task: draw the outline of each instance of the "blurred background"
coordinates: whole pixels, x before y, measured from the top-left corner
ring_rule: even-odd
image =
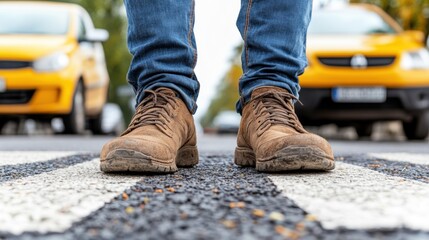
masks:
[[[329,138],[387,140],[427,140],[429,129],[428,105],[429,95],[429,60],[427,48],[427,40],[429,12],[429,1],[396,0],[384,1],[358,1],[320,0],[313,2],[314,7],[313,16],[308,35],[307,51],[309,66],[300,78],[302,88],[300,94],[301,104],[296,104],[297,113],[304,124],[311,130]],[[201,121],[206,130],[221,133],[232,133],[237,131],[240,118],[233,112],[238,94],[238,82],[242,74],[240,58],[241,52],[241,44],[235,48],[229,69],[218,85],[218,95],[214,97]]]
[[[126,127],[133,113],[134,93],[127,84],[126,75],[131,58],[126,46],[127,22],[122,0],[65,0],[61,1],[43,1],[51,4],[33,5],[42,1],[0,1],[0,130],[3,135],[26,134],[118,134]],[[313,20],[309,30],[308,50],[309,66],[300,80],[302,85],[301,98],[303,105],[297,104],[297,113],[310,130],[331,138],[354,139],[358,138],[427,140],[429,129],[429,55],[427,49],[427,38],[429,30],[429,0],[372,0],[365,1],[315,0]],[[195,30],[199,51],[199,60],[196,71],[201,83],[199,110],[196,116],[202,133],[237,133],[240,117],[235,111],[235,104],[238,98],[238,81],[242,74],[240,58],[242,43],[235,24],[241,1],[221,0],[211,1],[197,0]],[[52,2],[74,3],[84,7],[73,9],[77,16],[69,15],[78,22],[69,29],[62,26],[67,22],[57,10],[70,8]],[[40,84],[28,83],[30,77],[40,79]],[[20,8],[18,15],[12,11]]]

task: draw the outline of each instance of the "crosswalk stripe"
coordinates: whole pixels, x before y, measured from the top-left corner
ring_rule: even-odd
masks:
[[[8,152],[4,151],[0,151],[0,166],[13,165],[29,163],[41,162],[50,160],[58,158],[67,157],[73,155],[78,153],[76,152],[59,152],[51,151],[47,152],[43,151],[20,152],[16,151],[16,152],[12,151]]]
[[[392,161],[408,162],[409,163],[425,165],[429,165],[429,154],[424,154],[404,153],[370,153],[369,156],[381,159]]]
[[[24,178],[9,182],[0,185],[0,232],[8,232],[14,234],[20,234],[28,231],[41,233],[52,232],[61,232],[71,227],[73,223],[88,215],[101,207],[107,202],[142,178],[137,176],[111,175],[103,174],[99,169],[99,159],[94,160],[69,167],[38,175]]]
[[[320,173],[277,175],[270,175],[269,178],[275,183],[285,196],[295,201],[297,205],[316,217],[321,223],[324,228],[329,230],[341,228],[354,229],[372,229],[387,228],[391,229],[403,227],[415,230],[429,231],[429,223],[426,218],[429,214],[429,185],[424,183],[397,177],[388,176],[365,168],[338,162],[335,171],[324,173]]]

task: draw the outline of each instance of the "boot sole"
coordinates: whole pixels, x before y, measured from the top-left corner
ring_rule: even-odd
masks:
[[[324,153],[321,149],[314,147],[289,146],[276,153],[275,155],[266,159],[257,159],[252,149],[236,147],[234,161],[237,165],[245,167],[255,167],[257,171],[266,172],[279,172],[299,170],[333,170],[335,167],[335,162],[333,158]]]
[[[187,146],[178,150],[177,155],[175,159],[161,161],[137,151],[125,149],[118,149],[111,152],[107,155],[106,159],[100,159],[100,169],[104,172],[134,172],[157,173],[172,173],[177,171],[179,167],[192,167],[199,163],[197,146]]]

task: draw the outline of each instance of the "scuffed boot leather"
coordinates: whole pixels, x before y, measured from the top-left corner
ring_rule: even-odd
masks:
[[[254,166],[257,170],[267,172],[279,172],[283,171],[304,169],[311,170],[331,170],[335,168],[334,157],[329,143],[321,137],[310,133],[305,130],[299,121],[294,111],[293,100],[296,98],[286,90],[276,87],[262,87],[254,90],[250,100],[243,109],[242,116],[237,142],[237,147],[235,153],[235,164],[242,166]]]
[[[119,137],[105,144],[101,152],[100,163],[101,170],[105,172],[120,172],[124,171],[143,172],[173,172],[177,171],[177,167],[189,167],[198,164],[198,152],[196,144],[196,132],[193,117],[181,99],[177,97],[175,92],[167,88],[159,88],[154,91],[150,90],[146,91],[147,96],[138,107],[134,116],[126,131]]]

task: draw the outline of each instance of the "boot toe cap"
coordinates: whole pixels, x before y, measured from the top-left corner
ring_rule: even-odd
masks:
[[[265,141],[258,146],[257,158],[262,159],[266,159],[276,155],[279,153],[287,153],[289,149],[301,149],[308,152],[313,150],[315,152],[323,153],[327,158],[331,158],[333,161],[333,153],[330,145],[327,140],[317,135],[309,133],[302,134],[279,136]]]
[[[136,158],[141,157],[149,159],[157,160],[162,161],[170,161],[174,159],[174,155],[172,149],[167,145],[163,143],[159,142],[154,139],[137,138],[125,137],[121,137],[113,140],[109,142],[104,145],[100,155],[101,162],[109,158],[115,157],[114,155],[122,154],[121,155],[122,158],[131,157]]]

